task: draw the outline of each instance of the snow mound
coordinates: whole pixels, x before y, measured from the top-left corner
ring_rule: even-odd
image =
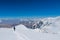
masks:
[[[16,26],[16,31],[14,31],[14,33],[17,37],[17,40],[31,40],[24,34],[26,30],[27,31],[29,30],[23,25],[21,24]],[[27,32],[26,31],[26,33],[27,33]]]
[[[17,31],[22,30],[28,30],[24,25],[20,24],[16,26],[16,30],[19,30]]]

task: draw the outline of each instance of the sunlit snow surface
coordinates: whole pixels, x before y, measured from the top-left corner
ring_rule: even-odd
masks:
[[[33,30],[25,28],[26,27],[22,25],[18,25],[17,27],[16,25],[16,31],[13,31],[13,29],[1,28],[0,31],[0,40],[60,40],[60,34],[55,34],[47,33],[37,32]]]
[[[47,21],[53,23],[51,25],[47,25],[43,27],[40,29],[29,29],[24,26],[25,25],[20,24],[16,26],[16,30],[14,32],[13,28],[0,28],[0,40],[60,40],[60,18],[49,18],[45,19],[42,19],[42,21],[46,23]]]

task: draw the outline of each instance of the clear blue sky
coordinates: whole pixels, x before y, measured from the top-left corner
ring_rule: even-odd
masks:
[[[60,0],[0,0],[0,17],[19,17],[24,16],[22,17],[29,16],[42,16],[40,17],[49,16],[60,16]]]

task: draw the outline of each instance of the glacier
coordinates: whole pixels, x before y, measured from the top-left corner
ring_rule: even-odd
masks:
[[[33,19],[34,21],[33,27],[35,26],[34,30],[33,28],[31,28],[28,26],[27,28],[25,24],[18,24],[18,25],[15,25],[15,27],[16,28],[14,32],[13,28],[0,28],[0,40],[60,40],[60,17],[48,17],[48,18],[42,18],[42,19]],[[24,20],[24,22],[26,21],[27,23],[29,22],[29,23],[32,23],[30,22],[31,20],[28,21],[28,19]],[[43,22],[43,24],[39,24],[40,21],[42,21]],[[36,26],[39,26],[40,25],[40,28]],[[22,20],[19,20],[22,21]],[[39,25],[36,24],[39,24]],[[19,21],[18,22],[19,22]],[[28,22],[27,22],[28,21]]]

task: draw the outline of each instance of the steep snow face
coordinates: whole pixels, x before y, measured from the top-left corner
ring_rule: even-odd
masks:
[[[59,17],[55,17],[57,18],[46,18],[42,19],[43,23],[44,23],[41,29],[41,32],[43,29],[43,32],[52,33],[60,33],[60,21]]]

